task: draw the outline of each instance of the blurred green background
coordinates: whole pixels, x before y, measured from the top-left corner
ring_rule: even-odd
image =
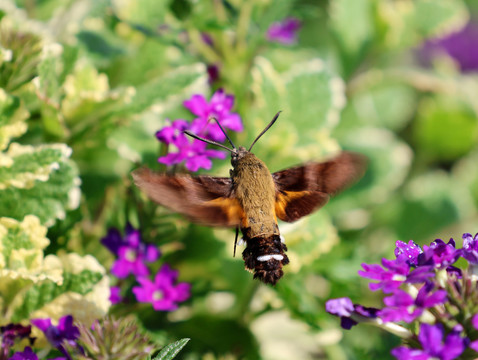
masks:
[[[324,303],[328,298],[346,296],[366,306],[381,306],[381,299],[368,290],[368,283],[356,275],[361,263],[378,263],[382,257],[392,257],[395,241],[412,239],[422,246],[437,238],[454,237],[460,244],[462,232],[478,232],[478,30],[463,31],[478,24],[477,1],[441,0],[296,0],[224,0],[204,1],[182,0],[3,0],[0,4],[0,120],[3,137],[12,124],[26,123],[26,131],[14,135],[19,144],[65,143],[73,150],[71,158],[81,180],[79,206],[69,211],[65,199],[58,202],[53,190],[0,196],[0,215],[20,219],[33,212],[49,227],[50,253],[65,250],[94,255],[106,266],[114,260],[98,242],[110,226],[122,229],[128,221],[142,230],[145,240],[159,244],[165,260],[180,271],[180,280],[192,283],[192,298],[171,314],[156,312],[149,306],[116,305],[110,312],[117,315],[135,312],[144,328],[164,343],[188,336],[191,340],[177,358],[188,359],[392,359],[388,351],[400,341],[371,327],[341,331],[338,320],[325,312]],[[249,144],[279,109],[283,111],[277,124],[255,145],[254,152],[273,171],[323,157],[340,149],[354,150],[369,157],[369,170],[360,182],[331,201],[324,209],[298,222],[279,225],[289,248],[290,263],[283,278],[275,288],[252,280],[240,257],[232,258],[234,231],[197,226],[149,201],[131,184],[130,171],[143,165],[164,171],[156,159],[165,151],[153,135],[171,119],[194,119],[181,103],[195,93],[209,97],[219,87],[235,96],[235,109],[242,117],[246,131],[232,134],[235,144]],[[266,41],[265,34],[270,24],[291,16],[301,20],[297,43],[289,46]],[[216,160],[209,174],[228,176],[229,160]],[[13,213],[10,202],[34,198],[38,197]],[[219,70],[219,78],[211,83],[207,69],[214,64]],[[202,40],[206,33],[212,42]],[[64,216],[52,216],[60,210]]]

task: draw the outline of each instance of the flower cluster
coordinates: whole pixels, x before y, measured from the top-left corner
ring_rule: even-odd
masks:
[[[186,283],[182,283],[176,284],[178,275],[177,271],[170,269],[169,265],[163,264],[155,276],[153,281],[149,280],[150,270],[145,264],[155,262],[160,256],[160,252],[155,246],[143,243],[141,237],[141,233],[128,224],[125,231],[125,235],[123,238],[117,229],[110,229],[107,234],[100,242],[111,251],[117,258],[114,262],[111,269],[111,273],[120,279],[124,279],[131,274],[135,276],[137,282],[140,286],[133,287],[132,291],[138,302],[152,303],[154,309],[158,311],[172,311],[178,308],[178,303],[187,300],[190,295],[190,284]],[[116,286],[110,288],[110,302],[117,303],[122,301],[121,288]]]
[[[171,152],[157,160],[165,165],[172,165],[184,162],[187,169],[191,171],[196,171],[201,168],[210,169],[212,165],[211,158],[225,158],[225,153],[218,150],[207,149],[207,143],[196,139],[192,139],[183,133],[186,129],[197,135],[207,139],[220,142],[224,141],[226,137],[216,122],[211,120],[214,118],[220,123],[223,128],[238,132],[243,130],[243,125],[240,116],[236,113],[231,112],[234,102],[234,96],[226,94],[221,88],[213,94],[209,103],[203,95],[193,95],[190,99],[185,101],[183,104],[196,118],[191,122],[181,119],[175,120],[168,125],[157,132],[156,136],[158,140],[168,145],[173,145],[177,148],[177,152]]]
[[[474,237],[467,232],[463,237],[463,247],[457,250],[453,238],[447,243],[438,238],[429,245],[421,248],[410,240],[408,244],[397,240],[394,260],[382,259],[382,264],[362,264],[363,270],[358,272],[360,276],[376,281],[368,285],[372,291],[380,290],[387,294],[383,301],[385,306],[381,309],[369,308],[354,303],[348,298],[331,299],[326,304],[326,309],[329,313],[341,317],[341,327],[348,329],[361,322],[376,325],[403,338],[405,344],[392,350],[392,354],[399,360],[415,360],[438,359],[442,360],[465,359],[474,359],[478,357],[478,233]],[[456,266],[458,259],[464,259],[465,266],[461,268]]]

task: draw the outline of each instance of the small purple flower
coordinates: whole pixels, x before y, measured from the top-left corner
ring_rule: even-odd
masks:
[[[450,265],[454,264],[461,255],[461,251],[457,250],[456,251],[454,239],[450,239],[448,243],[445,243],[442,239],[437,239],[427,246],[425,244],[423,253],[419,255],[418,259],[418,263],[420,266],[425,265],[432,265],[437,268],[445,268]]]
[[[407,243],[401,241],[397,241],[396,244],[395,255],[398,261],[405,262],[412,266],[416,266],[418,261],[418,256],[423,252],[421,248],[411,240]]]
[[[353,304],[349,298],[345,297],[343,298],[331,299],[326,302],[326,311],[333,315],[340,317],[341,321],[341,327],[347,330],[351,329],[354,325],[358,324],[359,319],[374,319],[377,317],[378,309],[365,307],[361,305]]]
[[[203,95],[194,95],[182,104],[197,117],[193,121],[189,129],[194,133],[212,140],[221,142],[226,139],[224,134],[220,129],[216,122],[210,120],[215,117],[223,128],[239,132],[243,130],[243,125],[239,114],[231,112],[234,102],[234,96],[225,93],[223,89],[219,89],[212,96],[209,103]]]
[[[38,328],[43,331],[46,337],[52,346],[56,348],[65,355],[68,360],[72,359],[65,347],[65,343],[69,344],[70,346],[77,347],[76,341],[80,335],[79,328],[73,325],[73,318],[70,314],[59,319],[59,322],[57,326],[52,325],[51,319],[47,318],[43,319],[32,319],[31,323]]]
[[[141,242],[141,233],[128,224],[125,231],[127,233],[123,239],[117,229],[110,229],[105,237],[101,241],[103,245],[107,247],[110,251],[119,258],[113,263],[111,270],[112,273],[119,278],[125,278],[131,273],[137,276],[145,276],[149,275],[149,271],[144,262],[155,262],[160,255],[158,250],[155,246],[145,244]]]
[[[7,360],[38,360],[38,358],[37,356],[29,346],[25,347],[23,352],[17,352],[11,357]]]
[[[465,348],[465,339],[461,337],[458,332],[453,331],[445,337],[444,343],[443,340],[444,334],[445,336],[443,325],[439,324],[435,325],[424,324],[421,324],[418,339],[423,349],[410,349],[403,346],[393,349],[391,353],[399,360],[411,360],[422,359],[426,360],[432,358],[442,360],[451,360],[455,359],[462,354]]]
[[[189,140],[183,133],[176,138],[175,144],[179,151],[175,153],[170,153],[158,159],[159,162],[169,166],[183,162],[188,170],[194,172],[201,168],[210,169],[212,166],[212,162],[209,158],[217,158],[224,159],[226,156],[224,152],[218,150],[206,149],[207,144],[201,141],[195,139]]]
[[[110,295],[109,300],[110,300],[112,304],[116,304],[122,301],[121,290],[120,288],[116,286],[112,286],[111,288],[110,286]]]
[[[461,252],[461,256],[467,260],[470,264],[478,264],[478,232],[474,237],[470,234],[468,233],[464,233],[462,239],[463,237],[463,247]]]
[[[138,283],[142,286],[133,287],[132,291],[135,295],[138,302],[148,302],[152,304],[153,308],[157,311],[172,311],[178,308],[177,303],[187,300],[190,295],[190,284],[186,283],[173,284],[177,281],[178,271],[171,269],[168,264],[164,264],[155,276],[154,282],[144,277],[137,278]]]
[[[384,322],[399,321],[403,321],[410,323],[422,314],[424,310],[444,303],[447,299],[447,294],[445,290],[438,290],[432,293],[434,286],[433,282],[429,282],[420,289],[415,299],[408,293],[400,289],[395,291],[392,296],[384,298],[384,302],[387,307],[379,311],[378,315]]]
[[[407,278],[410,268],[410,267],[406,262],[394,261],[383,258],[382,261],[383,268],[377,264],[362,264],[362,266],[365,271],[358,271],[358,274],[363,277],[375,280],[379,280],[379,282],[369,284],[369,288],[373,291],[381,289],[384,293],[389,293],[398,288]]]
[[[325,307],[327,312],[334,315],[338,316],[342,316],[349,317],[352,313],[354,309],[354,307],[353,303],[350,298],[344,297],[343,298],[339,298],[333,299],[328,300]]]
[[[178,120],[173,121],[170,126],[167,126],[156,132],[156,136],[158,140],[168,145],[173,144],[177,141],[178,137],[183,134],[183,131],[188,129],[189,124],[186,120],[180,119],[176,119]]]
[[[301,25],[300,21],[297,18],[289,17],[279,22],[275,22],[269,26],[266,35],[267,40],[273,42],[278,42],[287,45],[291,45],[297,43],[297,31],[300,29]]]

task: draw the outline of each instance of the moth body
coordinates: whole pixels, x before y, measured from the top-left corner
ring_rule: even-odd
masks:
[[[271,174],[265,163],[243,147],[239,147],[232,155],[231,163],[234,169],[230,171],[234,195],[243,210],[240,221],[240,229],[243,235],[243,240],[246,244],[246,248],[243,253],[246,269],[254,272],[254,278],[258,278],[267,283],[275,284],[283,275],[282,266],[286,265],[289,261],[285,253],[287,249],[281,238],[275,213],[276,193],[275,183]]]

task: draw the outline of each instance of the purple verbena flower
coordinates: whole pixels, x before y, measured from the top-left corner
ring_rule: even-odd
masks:
[[[412,266],[416,266],[418,261],[418,256],[423,252],[421,248],[411,240],[407,243],[400,241],[396,241],[396,248],[394,252],[396,257],[398,261],[405,262]]]
[[[73,318],[70,314],[59,319],[59,322],[57,326],[52,325],[51,319],[47,318],[41,319],[32,319],[31,323],[43,331],[47,339],[53,347],[57,348],[68,360],[70,360],[71,356],[66,349],[65,343],[73,347],[77,347],[76,341],[80,335],[79,328],[73,325]]]
[[[419,53],[420,58],[427,66],[431,61],[431,59],[437,55],[446,54],[457,62],[462,72],[478,71],[478,49],[476,45],[478,42],[478,23],[471,21],[468,24],[458,31],[439,39],[432,39],[427,41],[422,47]]]
[[[388,293],[400,287],[401,284],[406,281],[410,268],[410,266],[405,262],[389,260],[384,258],[383,257],[382,262],[383,267],[377,264],[362,264],[364,271],[358,271],[358,274],[363,277],[380,281],[377,283],[373,283],[369,284],[369,288],[373,291],[381,289],[383,292]]]
[[[149,275],[149,269],[146,267],[145,262],[153,262],[157,260],[160,254],[158,249],[155,246],[142,243],[140,232],[128,224],[125,231],[126,234],[124,238],[123,238],[117,229],[110,229],[105,237],[101,241],[103,245],[107,247],[110,251],[118,257],[113,264],[111,270],[112,273],[119,278],[125,278],[131,273],[137,276],[145,276]]]
[[[415,299],[408,293],[400,289],[393,291],[395,292],[391,296],[384,298],[384,302],[387,307],[379,311],[378,315],[384,322],[399,321],[403,321],[410,323],[422,314],[427,309],[443,303],[447,300],[447,294],[445,290],[439,290],[432,292],[435,284],[431,282],[427,282],[419,291]]]
[[[458,332],[453,331],[444,338],[445,334],[443,326],[442,324],[430,325],[424,323],[420,325],[420,329],[418,339],[423,349],[411,349],[403,346],[393,349],[391,353],[399,360],[415,360],[422,359],[427,360],[431,358],[442,360],[451,360],[455,359],[462,354],[465,348],[465,339],[460,336]]]
[[[455,248],[455,243],[453,239],[450,239],[448,243],[445,243],[442,239],[437,239],[428,246],[425,245],[423,248],[423,253],[419,255],[418,260],[418,265],[422,266],[425,265],[432,265],[437,268],[445,268],[450,265],[454,264],[461,254],[461,252]]]
[[[7,360],[38,360],[38,358],[37,356],[29,346],[25,347],[23,352],[17,352],[11,357]]]
[[[474,237],[469,233],[464,233],[462,239],[463,237],[463,247],[461,251],[461,256],[467,260],[470,264],[478,264],[478,232]]]
[[[171,269],[166,263],[160,269],[154,278],[154,282],[145,277],[138,277],[137,280],[141,286],[133,287],[132,291],[135,295],[138,302],[147,302],[151,303],[154,309],[158,311],[171,311],[177,309],[177,303],[187,300],[190,295],[190,284],[184,283],[175,284],[179,272]]]
[[[341,321],[341,327],[347,330],[351,329],[351,327],[357,324],[357,319],[373,319],[377,318],[378,309],[374,308],[365,307],[357,304],[353,304],[350,298],[345,297],[341,298],[331,299],[326,302],[326,311],[333,315],[340,317]]]
[[[218,158],[223,159],[227,156],[224,152],[217,150],[207,149],[207,144],[199,140],[193,139],[188,139],[183,133],[176,138],[174,145],[178,148],[178,152],[172,152],[158,159],[159,162],[169,166],[183,162],[188,170],[194,172],[201,168],[210,169],[212,166],[212,162],[209,158]]]
[[[243,125],[239,114],[231,112],[234,102],[234,96],[225,93],[223,89],[218,89],[212,96],[210,101],[208,102],[203,95],[195,94],[188,100],[184,101],[183,105],[192,113],[197,116],[191,124],[189,130],[196,134],[212,140],[221,142],[226,139],[225,135],[220,129],[216,122],[210,120],[215,117],[223,128],[239,132],[243,130]]]
[[[287,45],[291,45],[297,43],[297,31],[300,29],[301,25],[300,21],[297,18],[289,17],[279,22],[275,22],[270,25],[266,33],[266,37],[268,41],[276,42],[281,43]]]

